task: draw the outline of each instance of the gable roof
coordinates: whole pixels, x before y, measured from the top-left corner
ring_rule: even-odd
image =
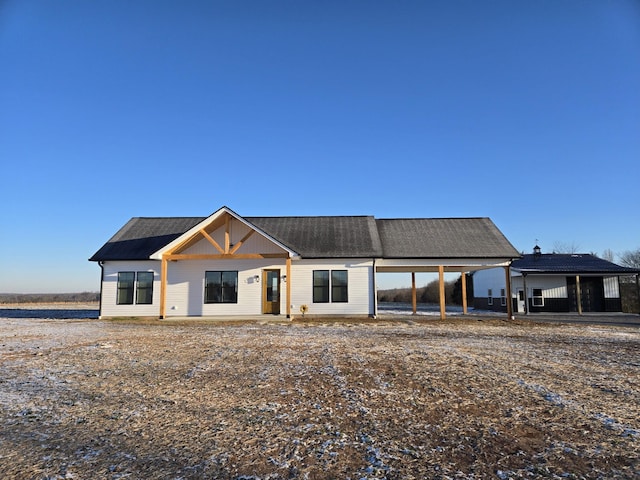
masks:
[[[304,258],[516,258],[520,255],[489,218],[407,219],[385,219],[377,220],[371,216],[237,217]],[[209,217],[164,217],[156,218],[140,217],[132,218],[99,250],[91,257],[89,261],[124,260],[146,260],[213,215]]]
[[[445,218],[383,219],[377,220],[378,231],[383,245],[385,258],[516,258],[521,256],[489,218],[480,218]]]
[[[122,260],[135,260],[148,259],[156,251],[171,242],[204,219],[200,217],[134,217],[127,222],[112,238],[88,260],[93,261]]]
[[[639,270],[621,266],[589,254],[557,254],[525,254],[519,259],[513,261],[511,266],[512,270],[527,273],[546,273],[569,274],[628,274],[632,275],[640,272]]]

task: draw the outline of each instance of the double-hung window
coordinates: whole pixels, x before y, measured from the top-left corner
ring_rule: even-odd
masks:
[[[493,305],[493,296],[492,289],[488,289],[488,299],[487,301],[488,305]]]
[[[208,304],[215,303],[237,303],[238,271],[207,271],[205,274],[205,282],[204,303]]]
[[[119,272],[118,274],[116,303],[119,305],[129,305],[134,304],[134,297],[136,304],[152,304],[153,292],[153,286],[154,272],[141,271],[139,272]]]
[[[313,270],[313,303],[344,303],[348,302],[348,274],[347,270]]]
[[[501,288],[500,293],[501,306],[506,306],[507,303],[506,298],[506,290]]]

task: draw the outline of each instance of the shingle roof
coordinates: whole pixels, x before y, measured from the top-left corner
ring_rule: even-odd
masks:
[[[376,227],[375,219],[370,216],[321,216],[317,217],[246,217],[245,219],[275,239],[306,258],[366,258],[379,257],[383,254]]]
[[[122,260],[135,260],[148,259],[152,254],[178,237],[203,220],[203,217],[158,217],[154,218],[144,217],[135,217],[130,220],[101,248],[88,260],[93,261]]]
[[[311,217],[242,217],[247,221],[288,248],[306,258],[516,258],[520,255],[489,218],[411,219],[387,219],[377,220],[370,216],[315,216]],[[130,220],[99,250],[89,260],[94,261],[119,260],[139,260],[146,259],[206,218],[202,217],[163,217],[159,218],[137,217]]]
[[[406,219],[384,219],[376,220],[380,237],[383,246],[385,258],[516,258],[521,256],[489,218],[448,218]]]
[[[640,270],[623,267],[590,254],[542,254],[537,256],[534,254],[526,254],[521,258],[512,262],[512,269],[518,271],[528,273],[535,273],[586,274],[633,274],[640,273]]]

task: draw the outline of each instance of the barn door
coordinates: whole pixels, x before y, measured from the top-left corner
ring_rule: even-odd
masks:
[[[263,314],[280,314],[280,270],[263,270]]]

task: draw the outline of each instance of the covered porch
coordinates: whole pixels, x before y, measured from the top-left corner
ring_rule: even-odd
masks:
[[[413,315],[417,315],[418,310],[416,276],[417,273],[436,273],[438,281],[439,317],[444,320],[446,315],[445,273],[459,273],[461,277],[462,299],[462,315],[468,315],[467,288],[467,272],[500,267],[504,269],[507,288],[507,297],[511,298],[510,281],[511,273],[510,268],[511,258],[494,259],[490,261],[486,259],[438,259],[433,260],[385,259],[375,261],[375,274],[382,273],[405,273],[411,276],[411,302]],[[513,307],[511,302],[507,302],[507,315],[509,319],[513,318]],[[376,299],[375,304],[378,313],[377,286],[375,290]]]

